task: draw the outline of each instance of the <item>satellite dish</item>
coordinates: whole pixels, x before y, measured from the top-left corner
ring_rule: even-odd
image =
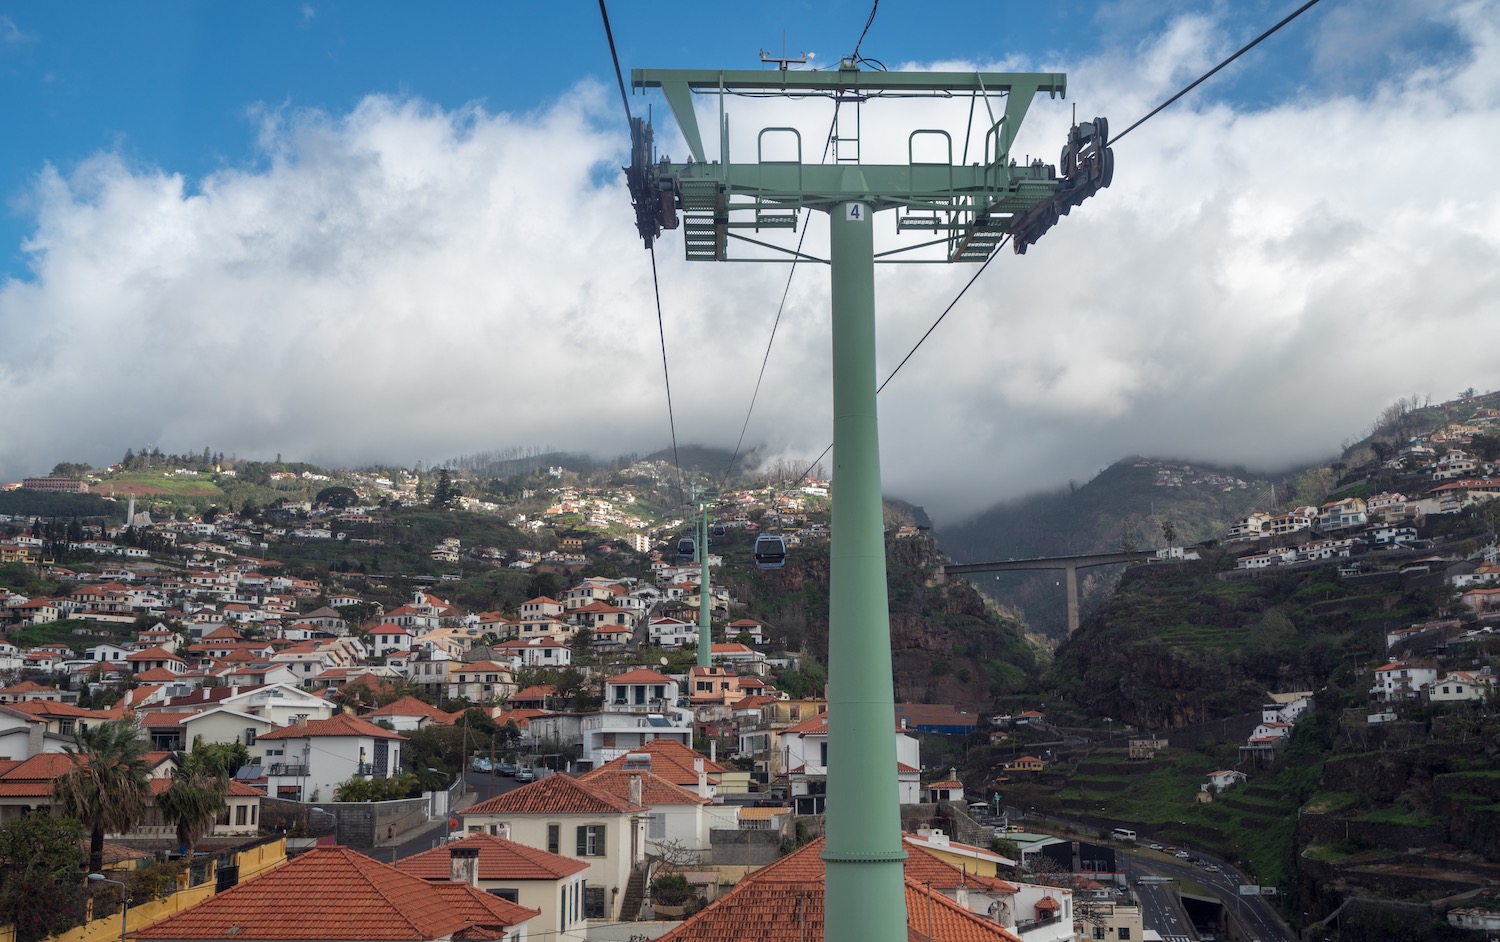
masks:
[[[668,662],[668,657],[663,656],[658,660],[662,666],[667,666]]]

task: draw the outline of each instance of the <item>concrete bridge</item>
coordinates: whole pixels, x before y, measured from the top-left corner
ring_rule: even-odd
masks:
[[[1121,564],[1156,558],[1156,551],[1135,551],[1078,555],[1074,556],[1015,559],[1001,561],[955,564],[944,566],[944,575],[1032,570],[1045,571],[1064,571],[1066,575],[1068,634],[1076,632],[1080,622],[1077,571],[1082,568]]]

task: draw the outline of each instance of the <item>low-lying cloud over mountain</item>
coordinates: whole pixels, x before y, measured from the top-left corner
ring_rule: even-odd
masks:
[[[265,110],[258,162],[196,180],[104,153],[65,175],[44,169],[35,187],[31,277],[0,285],[0,480],[44,472],[58,459],[104,462],[143,444],[346,463],[424,460],[511,445],[543,444],[602,455],[661,448],[669,439],[650,260],[639,244],[619,169],[626,149],[614,90],[587,82],[526,114],[441,109],[419,100],[369,97],[350,114]],[[1500,187],[1492,170],[1500,134],[1500,21],[1495,3],[1470,3],[1441,14],[1471,47],[1455,61],[1397,64],[1372,93],[1305,93],[1248,111],[1190,96],[1117,144],[1115,184],[1065,219],[1024,257],[1000,256],[881,397],[885,487],[951,521],[1005,497],[1087,476],[1124,453],[1163,454],[1264,468],[1325,456],[1398,396],[1497,386],[1493,333],[1500,290]],[[667,233],[657,251],[678,440],[734,447],[787,274],[786,266],[685,264],[679,233]],[[806,264],[797,270],[747,439],[775,454],[812,458],[831,440],[827,267]],[[1145,46],[1086,62],[962,63],[962,67],[1066,69],[1080,116],[1110,115],[1116,132],[1233,48],[1208,19],[1182,18]],[[885,377],[974,271],[968,266],[888,266],[877,271],[880,376]],[[826,136],[829,109],[814,104],[733,100],[736,159],[749,159],[761,123],[800,125],[805,143]],[[1016,149],[1057,158],[1072,102],[1036,101]],[[903,151],[916,104],[869,105],[866,132],[892,131],[865,159]],[[1358,57],[1360,33],[1325,24],[1324,58]],[[820,252],[827,223],[814,219],[806,247]]]

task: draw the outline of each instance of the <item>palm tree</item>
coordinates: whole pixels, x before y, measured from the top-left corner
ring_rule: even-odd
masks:
[[[75,746],[66,747],[65,752],[73,758],[73,766],[53,781],[53,800],[58,813],[79,820],[90,832],[89,872],[98,872],[102,866],[104,834],[129,831],[144,815],[152,798],[146,754],[148,744],[139,737],[139,727],[134,721],[120,722],[107,721],[92,725],[75,734]]]
[[[169,787],[158,796],[156,801],[164,820],[175,827],[177,840],[190,859],[197,843],[226,809],[231,768],[240,756],[216,744],[205,745],[201,737],[196,737],[192,749],[182,757],[180,767],[174,769]],[[238,753],[245,754],[244,746],[239,746]]]

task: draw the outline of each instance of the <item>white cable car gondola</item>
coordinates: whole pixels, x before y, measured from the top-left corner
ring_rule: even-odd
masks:
[[[758,568],[765,570],[784,568],[786,559],[786,548],[784,540],[781,536],[770,534],[762,534],[757,537],[754,546],[754,557]]]
[[[680,559],[686,561],[695,560],[697,556],[696,545],[696,541],[690,537],[681,537],[677,544],[677,552]]]

